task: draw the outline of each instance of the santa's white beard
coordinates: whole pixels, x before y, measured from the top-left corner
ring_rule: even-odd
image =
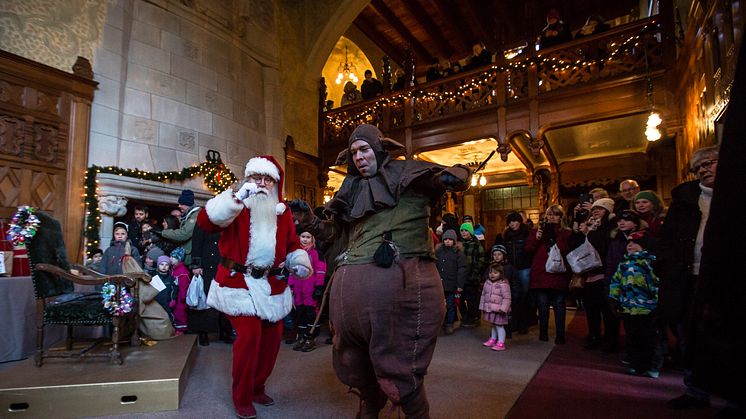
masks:
[[[251,217],[249,250],[246,261],[246,265],[253,265],[259,267],[269,267],[273,265],[275,253],[277,222],[276,204],[279,202],[276,191],[272,190],[259,189],[268,193],[259,193],[250,196],[243,201],[250,212]]]

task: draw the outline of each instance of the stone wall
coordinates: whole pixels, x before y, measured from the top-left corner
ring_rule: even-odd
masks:
[[[95,78],[100,84],[93,106],[89,160],[91,164],[109,165],[153,171],[176,170],[203,161],[208,149],[217,150],[233,172],[240,176],[247,159],[256,154],[275,153],[281,148],[281,115],[274,103],[278,87],[277,62],[272,3],[260,2],[263,6],[254,8],[245,5],[256,2],[206,1],[165,1],[119,0],[108,3],[102,41],[93,56]],[[192,187],[202,188],[201,180],[192,181]]]
[[[106,2],[99,0],[1,0],[0,5],[0,49],[13,53],[70,73],[78,55],[90,59],[99,40],[106,10]]]

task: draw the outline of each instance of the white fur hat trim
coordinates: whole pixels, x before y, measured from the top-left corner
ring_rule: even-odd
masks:
[[[278,169],[276,165],[269,160],[261,157],[254,157],[247,162],[245,170],[245,176],[249,176],[252,174],[260,174],[269,176],[278,181],[280,180],[280,174]]]

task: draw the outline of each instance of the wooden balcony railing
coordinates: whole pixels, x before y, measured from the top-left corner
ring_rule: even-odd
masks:
[[[320,147],[343,148],[353,128],[362,123],[369,123],[379,126],[385,133],[447,119],[490,108],[507,107],[519,102],[535,99],[577,86],[640,74],[659,69],[666,64],[664,57],[663,34],[656,16],[625,25],[591,36],[539,51],[527,51],[509,61],[502,60],[490,66],[465,72],[371,100],[340,107],[321,114]]]

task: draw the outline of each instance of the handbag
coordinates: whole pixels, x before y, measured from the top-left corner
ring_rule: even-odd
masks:
[[[392,233],[389,231],[385,231],[383,237],[383,241],[377,249],[374,255],[374,261],[377,266],[385,268],[389,268],[392,266],[398,255],[398,251],[392,241]]]
[[[575,249],[567,254],[567,261],[574,273],[584,273],[595,268],[603,266],[600,256],[596,250],[586,237],[585,241]]]
[[[204,283],[201,275],[195,275],[192,279],[187,290],[186,301],[187,306],[195,310],[204,310],[209,308],[204,290]]]
[[[545,268],[546,272],[551,273],[563,273],[567,270],[565,266],[563,258],[560,249],[556,243],[550,247],[550,248],[547,260],[545,264]]]

